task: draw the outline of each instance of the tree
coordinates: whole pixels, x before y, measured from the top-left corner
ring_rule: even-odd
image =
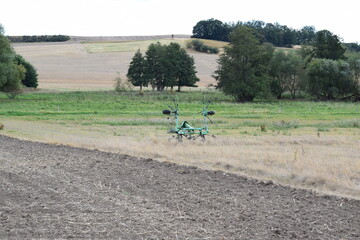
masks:
[[[300,88],[301,73],[303,67],[301,58],[298,54],[291,52],[277,51],[274,55],[271,62],[271,67],[270,74],[273,78],[272,83],[271,81],[270,87],[272,92],[278,99],[282,99],[282,94],[286,91],[290,91],[292,98],[296,98],[296,94]]]
[[[154,90],[155,88],[159,91],[163,90],[165,86],[164,69],[164,49],[162,45],[158,42],[155,44],[150,44],[145,54],[146,58],[146,74],[148,78],[149,82]]]
[[[357,83],[357,88],[356,92],[354,89],[355,95],[355,99],[360,100],[360,52],[355,52],[357,53],[351,52],[353,53],[348,53],[347,56],[348,60],[347,61],[349,64],[350,70],[352,71],[353,79],[354,82]]]
[[[307,89],[308,93],[314,96],[319,99],[328,100],[333,100],[352,95],[356,94],[358,90],[358,83],[354,79],[352,73],[350,69],[350,65],[342,60],[338,60],[324,59],[314,58],[309,64],[307,68]]]
[[[347,56],[347,62],[349,63],[351,71],[353,72],[354,81],[357,81],[360,85],[360,52],[356,52],[358,53],[348,53]]]
[[[17,65],[15,62],[15,52],[11,46],[7,38],[2,34],[0,34],[0,91],[9,92],[15,92],[21,90],[21,82],[25,76],[25,68],[21,65]],[[0,33],[4,32],[2,27],[0,27]]]
[[[334,60],[345,59],[344,52],[345,54],[345,49],[336,35],[333,35],[330,31],[326,30],[322,30],[322,31],[317,32],[315,36],[315,39],[312,45],[313,47],[312,57],[317,58],[330,59]]]
[[[146,67],[145,74],[150,83],[155,90],[155,87],[158,91],[162,91],[167,87],[173,88],[174,86],[178,86],[178,92],[182,86],[193,86],[199,80],[196,76],[196,73],[194,59],[186,53],[186,52],[179,44],[175,43],[171,43],[168,45],[162,45],[159,43],[155,44],[151,44],[146,52],[145,57]]]
[[[238,102],[251,101],[267,88],[268,83],[266,77],[268,65],[273,53],[273,47],[261,45],[255,36],[253,30],[245,26],[238,26],[230,35],[230,44],[224,48],[224,54],[221,55],[218,61],[218,68],[215,72],[214,77],[218,83],[217,87],[223,90],[227,94],[233,96]]]
[[[173,58],[171,59],[176,59],[175,66],[175,74],[176,86],[178,87],[177,91],[180,92],[182,86],[187,86],[191,87],[195,86],[195,83],[199,81],[199,79],[196,75],[197,72],[195,66],[195,61],[193,57],[188,54],[185,50],[186,49],[181,48],[179,44],[175,43],[171,43],[168,47],[173,49]]]
[[[314,27],[312,26],[305,26],[299,31],[298,32],[298,36],[297,43],[300,44],[310,44],[313,40],[315,37],[316,31]]]
[[[21,55],[17,54],[15,56],[15,60],[16,64],[21,65],[26,69],[24,70],[26,70],[24,79],[22,80],[22,84],[27,87],[36,88],[38,87],[38,75],[36,70],[33,65],[26,61]]]
[[[145,59],[140,51],[140,49],[138,49],[138,50],[133,57],[128,70],[127,77],[134,86],[140,86],[140,91],[142,91],[142,87],[148,85],[148,80],[146,77],[146,71],[145,73],[146,68],[145,63],[146,65]]]
[[[213,19],[203,20],[198,22],[193,28],[193,38],[197,38],[208,39],[223,41],[228,41],[228,36],[232,29],[231,28],[228,24],[225,24],[219,20],[215,19],[211,18]]]

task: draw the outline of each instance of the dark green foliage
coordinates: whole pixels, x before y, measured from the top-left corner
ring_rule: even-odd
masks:
[[[259,39],[261,43],[265,42],[269,42],[275,46],[282,47],[290,47],[294,45],[307,44],[311,42],[315,37],[316,32],[314,27],[310,26],[306,26],[299,30],[292,29],[285,25],[282,25],[278,23],[266,23],[262,21],[256,20],[245,22],[240,21],[236,23],[224,23],[218,20],[213,19],[199,21],[194,27],[193,30],[193,36],[191,37],[197,38],[217,40],[224,41],[229,41],[229,33],[233,31],[236,27],[241,26],[246,26],[254,30],[255,36]]]
[[[195,63],[194,58],[189,55],[184,49],[180,48],[180,45],[172,43],[167,47],[171,50],[168,51],[171,53],[170,59],[173,59],[172,63],[173,65],[175,80],[175,84],[178,88],[177,91],[180,91],[181,87],[183,86],[196,87],[195,83],[199,81],[199,79],[196,75],[197,72],[195,68]]]
[[[289,91],[292,98],[295,98],[297,93],[300,89],[300,86],[302,78],[303,66],[301,58],[297,53],[280,51],[276,51],[272,59],[271,64],[270,74],[273,78],[270,85],[271,91],[273,95],[279,99],[281,99],[282,95],[285,91]]]
[[[219,53],[219,49],[215,47],[212,47],[207,45],[203,42],[199,40],[192,40],[191,42],[186,45],[188,46],[186,47],[191,48],[199,52],[209,53],[213,54],[217,54]]]
[[[347,53],[346,55],[348,64],[350,65],[350,70],[351,70],[353,74],[354,80],[359,82],[360,85],[360,52],[355,53],[353,52],[351,53]]]
[[[356,52],[360,52],[360,44],[356,43],[343,43],[343,44],[347,50],[348,49],[349,51]]]
[[[222,89],[224,93],[233,96],[238,102],[253,101],[256,96],[257,96],[266,90],[268,86],[267,75],[269,63],[273,53],[273,47],[268,45],[261,45],[258,39],[256,38],[253,30],[244,26],[238,26],[230,35],[230,44],[224,48],[224,54],[221,55],[218,61],[219,66],[215,73],[214,77],[218,83],[218,88]]]
[[[133,79],[138,77],[146,84],[150,83],[150,84],[154,90],[161,91],[168,87],[172,89],[177,86],[179,92],[182,86],[195,86],[194,84],[199,80],[196,76],[195,63],[193,57],[187,54],[187,52],[176,43],[171,43],[168,45],[162,45],[158,42],[157,44],[151,44],[148,48],[145,54],[145,57],[140,60],[141,53],[138,51],[135,55],[128,71],[128,78]],[[134,63],[135,59],[138,59],[136,66],[136,69]],[[140,74],[141,70],[144,74]]]
[[[323,30],[316,33],[315,39],[312,45],[313,47],[313,57],[316,58],[332,59],[333,60],[345,59],[345,48],[342,46],[340,41],[337,36],[326,30]]]
[[[165,86],[165,76],[166,72],[165,67],[165,60],[166,62],[165,55],[165,47],[163,46],[158,42],[157,44],[151,44],[148,48],[145,55],[146,59],[146,74],[149,80],[149,82],[153,88],[154,90],[155,88],[159,91],[160,91],[164,90]]]
[[[212,39],[212,40],[227,41],[229,40],[228,36],[229,34],[233,29],[230,25],[225,23],[225,24],[218,20],[211,18],[213,19],[203,20],[198,22],[193,28],[193,38]]]
[[[7,37],[10,41],[15,43],[16,42],[63,42],[67,41],[71,39],[69,36],[63,35],[50,35],[30,36],[24,35],[26,36],[7,36]]]
[[[278,23],[273,24],[269,23],[265,25],[265,27],[260,31],[263,33],[264,37],[264,41],[271,43],[275,46],[284,47],[292,47],[296,42],[297,37],[296,32],[296,31],[290,28],[289,28],[285,25],[281,25]]]
[[[25,68],[21,65],[17,65],[15,61],[15,52],[11,46],[8,40],[4,35],[0,34],[0,91],[9,92],[18,92],[21,88],[21,82],[25,76]]]
[[[140,91],[141,91],[143,86],[147,86],[148,85],[148,81],[145,75],[146,66],[145,65],[145,59],[142,55],[142,54],[139,49],[133,57],[128,70],[127,76],[132,84],[135,86],[140,86]]]
[[[25,68],[26,72],[25,73],[25,77],[22,81],[22,84],[27,87],[33,88],[37,88],[38,86],[38,75],[36,70],[33,65],[28,62],[20,55],[16,54],[15,56],[15,60],[16,64],[21,65]]]
[[[306,45],[311,43],[315,37],[316,31],[314,27],[312,26],[304,26],[303,28],[298,31],[297,36],[297,44]]]
[[[338,60],[324,59],[314,58],[309,64],[307,68],[307,89],[308,93],[315,97],[319,99],[328,100],[333,100],[342,98],[350,95],[354,95],[358,90],[358,83],[354,80],[353,75],[350,69],[350,65],[342,60]]]

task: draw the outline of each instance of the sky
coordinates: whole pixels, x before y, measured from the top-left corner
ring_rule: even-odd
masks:
[[[317,31],[326,29],[335,34],[344,42],[360,42],[360,30],[358,26],[360,21],[360,0],[303,0],[299,1],[289,0],[185,0],[0,0],[0,23],[5,29],[5,35],[54,35],[61,34],[73,36],[136,36],[174,34],[192,34],[193,27],[200,21],[212,18],[225,22],[260,20],[269,23],[279,23],[295,29],[300,29],[304,26],[314,26]]]

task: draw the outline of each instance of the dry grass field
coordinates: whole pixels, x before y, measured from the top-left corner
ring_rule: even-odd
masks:
[[[166,132],[157,130],[154,126],[147,127],[127,126],[105,126],[70,124],[65,125],[55,121],[29,121],[12,118],[8,118],[0,116],[0,122],[4,123],[5,127],[1,134],[16,137],[22,139],[80,147],[127,154],[142,157],[149,157],[164,161],[168,161],[186,165],[193,165],[207,169],[217,169],[261,179],[272,180],[278,183],[303,188],[308,188],[320,192],[360,198],[360,128],[353,128],[337,129],[330,131],[318,132],[304,128],[300,130],[292,130],[291,134],[264,134],[242,135],[230,132],[223,134],[219,131],[219,136],[204,143],[200,142],[179,144],[169,141]],[[117,72],[124,76],[136,48],[133,42],[119,42],[115,39],[105,42],[98,38],[96,42],[80,39],[66,43],[38,44],[14,44],[15,50],[31,62],[39,71],[39,88],[60,91],[75,90],[108,90],[113,88],[113,81]],[[191,53],[195,59],[198,76],[201,80],[199,86],[206,86],[214,81],[210,76],[216,68],[217,55]],[[152,40],[144,39],[141,43],[142,48],[147,46]],[[175,39],[180,42],[187,39]],[[132,51],[125,51],[128,47]]]
[[[188,38],[178,38],[174,39],[168,38],[159,39],[155,36],[151,39],[139,37],[127,38],[92,38],[76,37],[74,40],[63,43],[22,43],[12,44],[15,50],[33,64],[38,71],[39,75],[39,88],[43,89],[64,90],[106,90],[113,89],[114,80],[119,71],[121,77],[125,79],[128,67],[137,49],[145,50],[150,43],[155,43],[158,41],[165,44],[175,41],[184,46]],[[216,68],[216,63],[217,55],[212,55],[196,53],[192,52],[191,54],[195,59],[196,68],[198,72],[197,75],[201,80],[198,86],[205,87],[209,84],[214,83],[214,79],[211,76]]]
[[[117,126],[66,124],[60,124],[55,121],[28,121],[0,118],[6,128],[0,133],[21,139],[80,147],[155,159],[167,162],[173,162],[181,165],[194,166],[210,170],[221,170],[263,180],[269,180],[286,185],[314,190],[319,192],[351,197],[360,199],[360,147],[360,129],[347,129],[336,132],[317,133],[312,130],[295,131],[288,135],[279,134],[249,135],[218,135],[214,139],[209,137],[205,143],[200,141],[186,141],[178,144],[175,140],[168,140],[170,135],[162,130],[158,130],[153,126]]]

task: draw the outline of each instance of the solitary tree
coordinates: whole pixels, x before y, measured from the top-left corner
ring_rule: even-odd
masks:
[[[223,90],[227,94],[233,96],[238,102],[251,101],[262,92],[266,89],[268,83],[266,75],[268,71],[268,65],[273,53],[273,47],[261,45],[251,29],[245,26],[238,26],[230,35],[230,44],[224,48],[224,54],[221,55],[218,61],[218,68],[215,72],[214,77],[218,82],[217,87]]]

